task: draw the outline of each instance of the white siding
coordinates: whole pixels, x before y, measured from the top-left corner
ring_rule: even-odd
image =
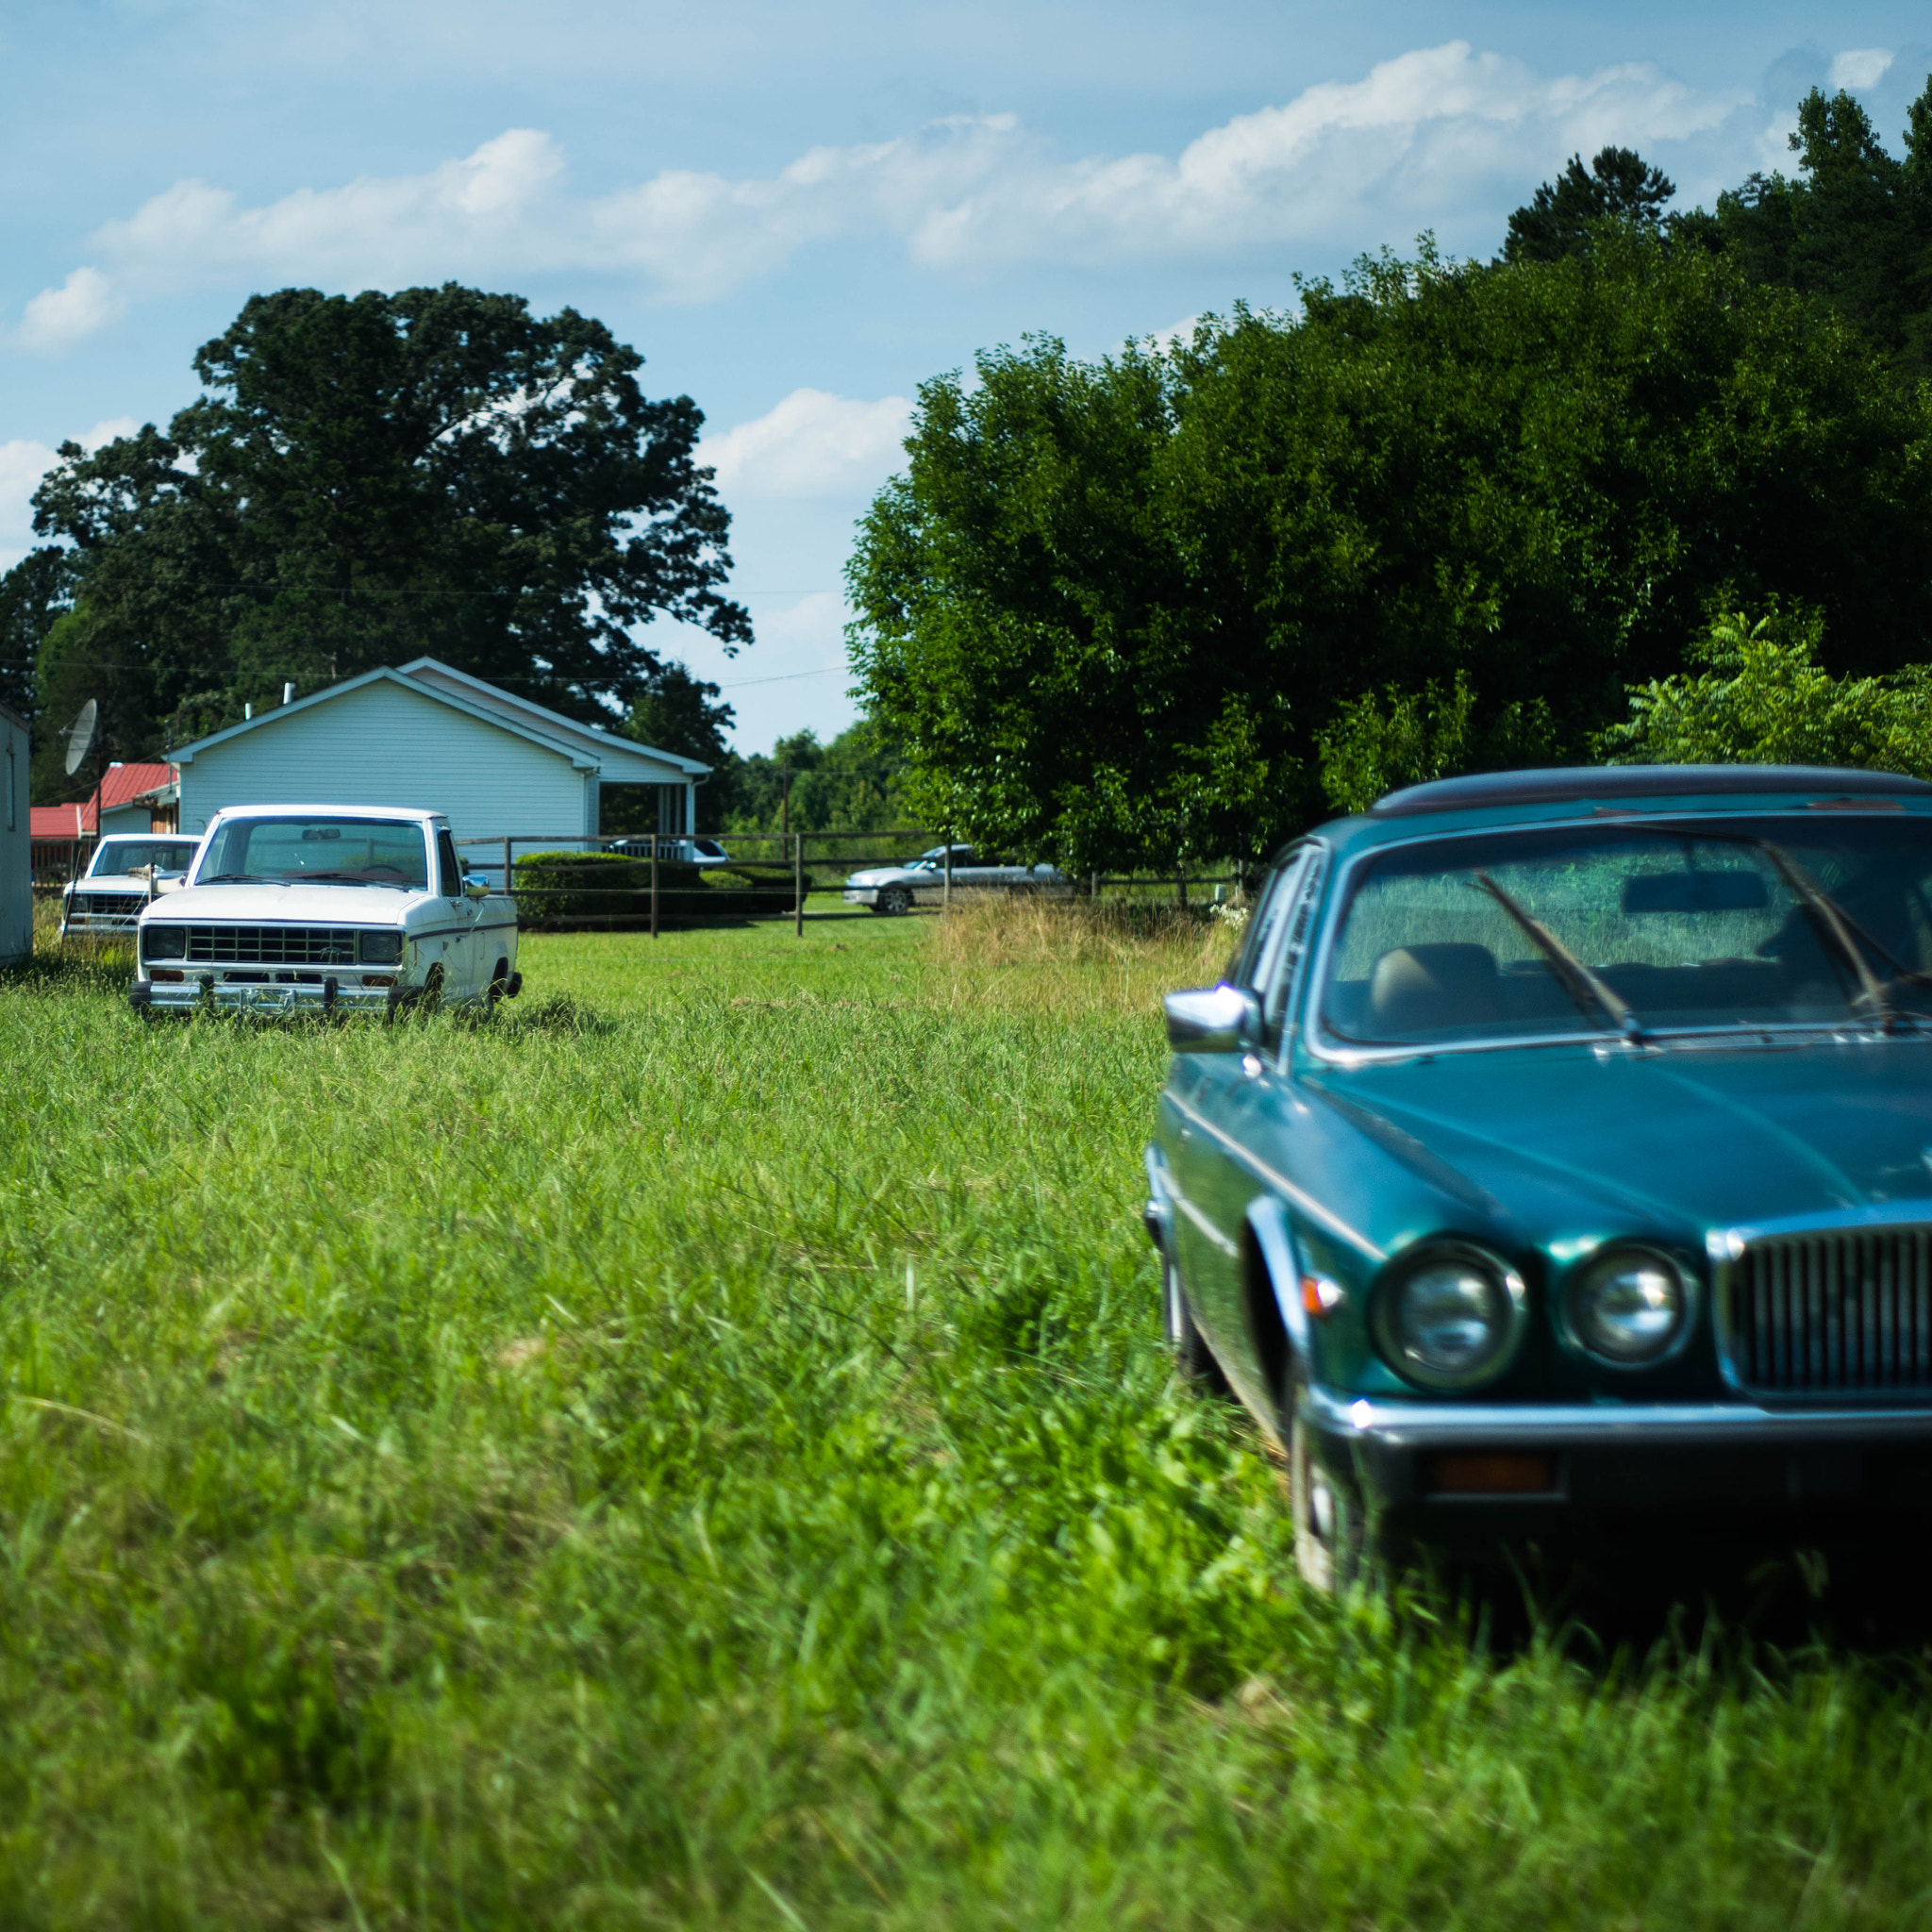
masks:
[[[9,711],[0,710],[0,965],[12,963],[30,953],[32,934],[28,741],[25,724]]]
[[[382,678],[333,698],[258,722],[258,727],[201,750],[180,767],[181,830],[199,835],[218,808],[243,804],[323,803],[408,807],[445,813],[457,838],[578,836],[594,830],[594,778],[576,768],[569,756],[457,710],[399,682]]]

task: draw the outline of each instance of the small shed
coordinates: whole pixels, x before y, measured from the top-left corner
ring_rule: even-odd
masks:
[[[198,837],[220,808],[242,804],[324,803],[407,807],[444,813],[457,839],[594,840],[600,829],[600,793],[610,785],[642,785],[656,789],[659,829],[679,834],[694,828],[694,791],[710,768],[563,716],[427,657],[397,668],[383,667],[258,714],[172,752],[179,775],[179,829]]]
[[[29,745],[26,722],[5,705],[0,705],[0,787],[4,787],[4,801],[0,801],[0,966],[16,963],[31,952],[33,923],[30,859]]]

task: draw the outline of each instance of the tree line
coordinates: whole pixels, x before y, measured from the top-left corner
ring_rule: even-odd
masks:
[[[1795,177],[1754,176],[1712,209],[1670,214],[1671,182],[1626,149],[1578,158],[1514,214],[1495,262],[1449,262],[1424,239],[1412,258],[1365,258],[1339,283],[1304,281],[1294,316],[1235,310],[1169,349],[1144,344],[1090,362],[1041,336],[922,386],[904,471],[871,506],[848,567],[851,654],[876,725],[902,742],[921,816],[1083,867],[1260,854],[1310,821],[1419,777],[1526,762],[1659,755],[1692,641],[1767,624],[1817,676],[1803,691],[1896,696],[1932,648],[1932,81],[1891,158],[1851,96],[1812,93],[1800,108]],[[1762,674],[1707,648],[1699,678]]]

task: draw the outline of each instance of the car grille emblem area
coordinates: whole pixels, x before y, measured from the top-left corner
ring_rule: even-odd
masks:
[[[1720,1340],[1730,1374],[1740,1387],[1757,1395],[1802,1399],[1912,1391],[1932,1394],[1932,1224],[1751,1236],[1734,1250],[1720,1305]]]
[[[186,957],[189,963],[266,965],[348,965],[356,959],[355,930],[289,925],[188,925]]]

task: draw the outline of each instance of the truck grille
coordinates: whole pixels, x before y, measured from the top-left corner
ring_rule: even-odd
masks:
[[[125,919],[137,916],[147,903],[146,893],[75,892],[70,903],[70,918],[105,917]]]
[[[287,965],[349,965],[356,959],[356,930],[289,925],[187,925],[186,958],[189,963]]]
[[[1733,1374],[1744,1388],[1768,1394],[1861,1393],[1932,1387],[1932,1225],[1810,1231],[1753,1239],[1732,1263],[1723,1305],[1721,1340]]]

